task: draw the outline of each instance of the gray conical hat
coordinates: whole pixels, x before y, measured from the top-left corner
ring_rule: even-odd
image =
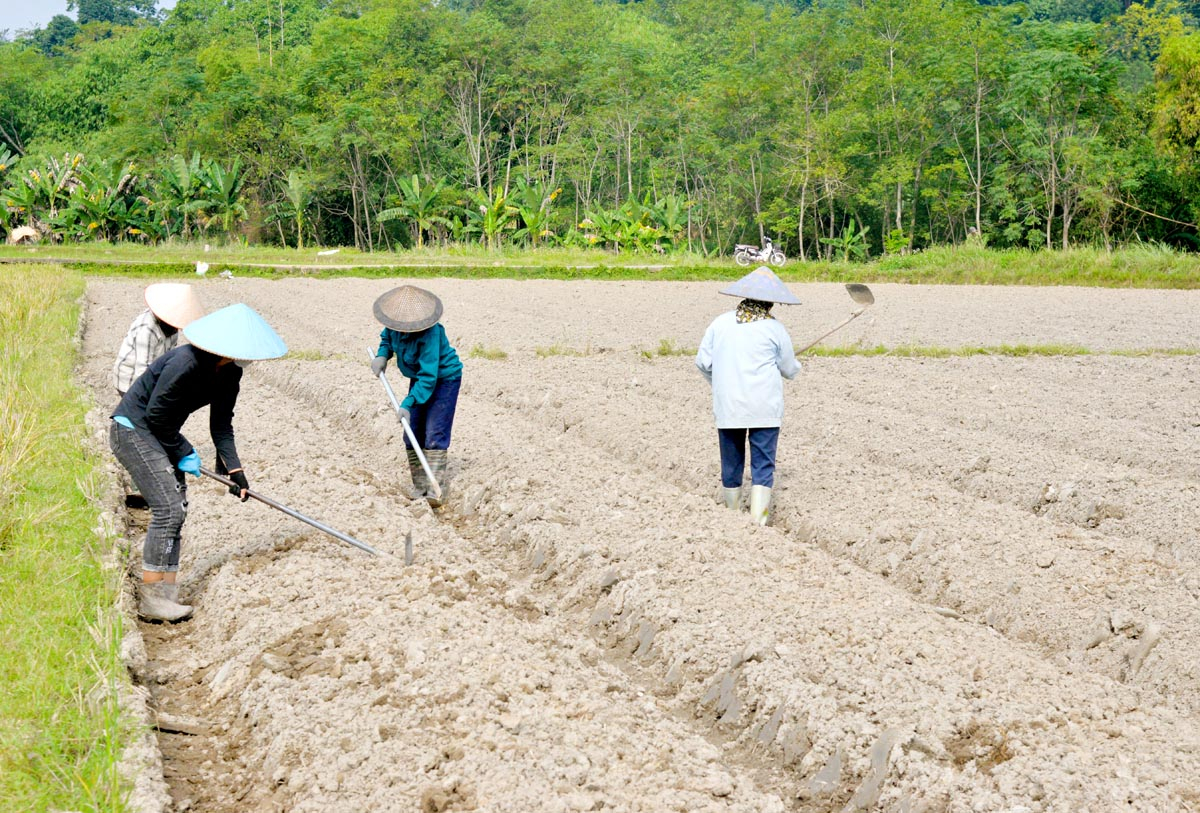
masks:
[[[761,301],[785,304],[800,304],[800,300],[791,293],[775,273],[766,266],[761,266],[719,292],[722,294]]]
[[[417,332],[430,327],[438,322],[443,312],[443,305],[439,298],[428,290],[409,285],[405,285],[393,289],[380,296],[374,303],[373,310],[376,319],[387,327],[400,332]]]

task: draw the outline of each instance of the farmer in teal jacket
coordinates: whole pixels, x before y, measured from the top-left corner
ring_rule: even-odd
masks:
[[[443,312],[442,301],[430,291],[406,284],[388,291],[375,301],[373,309],[375,317],[384,326],[377,354],[371,365],[373,375],[379,376],[393,356],[401,373],[410,380],[408,394],[401,402],[400,419],[409,423],[445,499],[447,484],[447,457],[462,375],[462,364],[439,321]],[[415,497],[424,497],[434,505],[442,504],[431,495],[432,488],[406,433],[405,441]]]

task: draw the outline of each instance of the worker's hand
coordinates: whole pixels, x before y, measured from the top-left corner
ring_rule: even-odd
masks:
[[[372,373],[377,377],[382,373],[383,373],[386,367],[388,359],[384,356],[377,356],[372,359],[371,366]]]
[[[402,423],[407,422],[411,424],[411,414],[409,409],[401,407],[397,410],[398,420]]]
[[[243,469],[239,469],[226,475],[237,485],[229,487],[229,493],[240,498],[243,503],[248,499],[248,491],[249,487],[247,479]]]
[[[181,459],[177,464],[177,468],[184,473],[191,474],[196,477],[200,477],[201,460],[197,452],[194,450]]]

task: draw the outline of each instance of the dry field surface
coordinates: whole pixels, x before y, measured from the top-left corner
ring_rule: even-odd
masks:
[[[290,345],[294,358],[256,364],[246,373],[234,425],[253,488],[396,556],[375,559],[254,502],[242,505],[210,481],[192,482],[180,583],[196,617],[177,626],[137,625],[126,644],[131,669],[160,722],[157,757],[145,762],[136,800],[147,809],[215,811],[1071,811],[1200,810],[1200,356],[1106,354],[1069,357],[813,358],[787,387],[773,526],[761,529],[717,504],[718,460],[707,386],[687,355],[655,355],[662,340],[694,348],[711,318],[735,304],[712,284],[428,280],[446,304],[444,323],[467,365],[451,453],[451,501],[437,513],[405,496],[408,478],[398,426],[366,361],[379,333],[369,306],[394,280],[202,280],[198,284],[209,308],[243,300],[265,316]],[[877,286],[877,306],[830,342],[896,345],[1076,344],[1097,351],[1200,347],[1200,292]],[[82,376],[95,393],[97,443],[113,396],[107,370],[125,327],[140,308],[141,283],[90,281]],[[839,285],[793,285],[804,304],[778,313],[799,346],[843,319],[852,306]],[[184,429],[208,466],[214,457],[203,412]],[[507,358],[467,357],[476,344]],[[415,558],[406,567],[403,540],[411,531]],[[128,517],[136,562],[139,517]]]

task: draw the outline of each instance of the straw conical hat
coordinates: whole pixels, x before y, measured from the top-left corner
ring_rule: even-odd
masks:
[[[417,332],[430,327],[438,322],[443,312],[442,302],[436,295],[424,289],[409,285],[405,285],[393,289],[380,296],[374,303],[373,312],[378,321],[387,327],[400,332]]]
[[[791,293],[775,273],[766,266],[761,266],[721,291],[721,294],[762,301],[784,304],[800,304],[800,300]]]
[[[174,327],[181,329],[204,315],[204,310],[192,286],[180,283],[156,283],[148,286],[145,291],[145,300],[148,307],[157,318]]]
[[[238,303],[218,310],[193,322],[183,330],[184,335],[192,345],[213,354],[238,360],[261,360],[281,357],[287,353],[287,346],[279,336],[258,313],[245,304]]]

